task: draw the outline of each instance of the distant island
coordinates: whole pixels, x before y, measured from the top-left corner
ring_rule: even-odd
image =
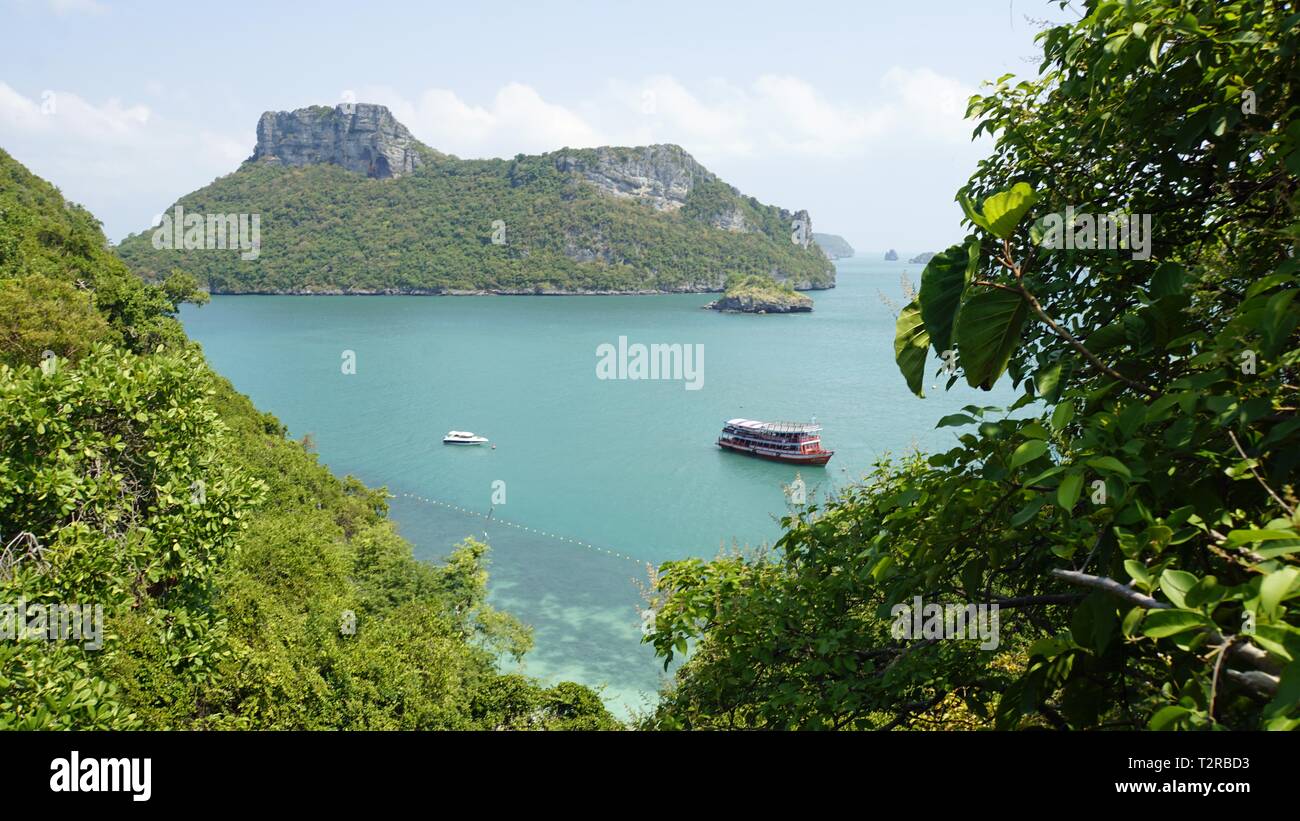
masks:
[[[884,257],[885,261],[897,261],[899,258],[897,253],[895,249],[891,249],[887,251]]]
[[[729,277],[723,296],[703,307],[724,312],[767,314],[778,313],[810,312],[813,308],[813,300],[808,296],[798,293],[787,283],[779,283],[770,276],[760,275],[744,275]]]
[[[214,293],[319,294],[587,294],[721,291],[725,273],[770,274],[800,290],[835,287],[835,267],[813,241],[810,214],[763,204],[719,179],[676,145],[571,149],[509,159],[463,160],[421,144],[383,105],[347,104],[266,113],[259,119],[255,152],[237,170],[182,198],[163,215],[162,225],[124,238],[116,250],[137,274],[156,282],[176,268],[188,272]]]
[[[821,233],[813,233],[813,240],[826,254],[831,260],[854,257],[855,252],[849,243],[842,237],[838,235]]]
[[[909,261],[910,264],[926,264],[935,256],[935,252],[931,252],[927,251],[912,257]]]

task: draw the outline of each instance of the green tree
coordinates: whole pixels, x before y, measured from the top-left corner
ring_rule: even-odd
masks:
[[[524,654],[532,639],[527,627],[487,605],[486,546],[470,541],[456,547],[443,565],[418,562],[387,519],[387,492],[334,476],[272,416],[258,411],[210,368],[174,318],[180,302],[206,300],[192,276],[175,270],[159,284],[144,284],[109,251],[96,220],[0,151],[0,604],[75,604],[103,609],[101,642],[19,639],[11,609],[0,621],[0,729],[178,728],[375,729],[616,728],[617,724],[593,691],[567,682],[553,687],[497,672],[498,654]],[[483,695],[504,689],[516,695],[483,710]]]
[[[871,481],[828,506],[790,519],[777,556],[668,564],[661,575],[654,645],[668,659],[699,643],[653,723],[663,726],[715,725],[836,727],[1003,726],[1293,729],[1300,725],[1300,534],[1294,485],[1300,456],[1297,243],[1300,236],[1297,18],[1289,4],[1260,0],[1217,2],[1091,0],[1079,21],[1044,31],[1041,76],[1019,83],[1006,76],[971,102],[970,113],[997,144],[959,195],[971,234],[926,265],[917,299],[899,317],[895,356],[907,382],[918,395],[929,355],[956,350],[960,378],[984,390],[1006,378],[1023,393],[1008,411],[972,406],[937,423],[963,429],[953,450],[879,466]],[[995,652],[970,642],[895,638],[887,632],[892,608],[917,596],[928,602],[999,603],[1002,642]],[[1118,213],[1151,217],[1151,232],[1107,249],[1077,229],[1072,248],[1061,248],[1050,233],[1065,215]]]

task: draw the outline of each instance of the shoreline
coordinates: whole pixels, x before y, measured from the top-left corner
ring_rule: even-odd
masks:
[[[624,290],[548,290],[526,289],[475,289],[471,290],[453,289],[373,289],[353,290],[336,289],[248,290],[232,291],[201,289],[213,296],[432,296],[455,297],[498,296],[639,296],[666,295],[713,294],[723,293],[725,289],[656,290],[650,289]],[[835,284],[825,286],[794,289],[798,291],[821,291],[835,289]]]

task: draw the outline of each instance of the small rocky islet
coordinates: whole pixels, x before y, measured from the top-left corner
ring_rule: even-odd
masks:
[[[702,307],[722,312],[763,314],[812,312],[813,308],[813,299],[796,291],[789,283],[779,282],[770,276],[751,275],[729,279],[722,297]]]

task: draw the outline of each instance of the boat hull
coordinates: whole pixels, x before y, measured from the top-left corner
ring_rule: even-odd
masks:
[[[718,444],[720,448],[734,452],[767,460],[791,464],[818,466],[823,466],[827,464],[833,455],[834,451],[824,451],[816,453],[803,454],[799,453],[786,453],[764,450],[719,440]]]

